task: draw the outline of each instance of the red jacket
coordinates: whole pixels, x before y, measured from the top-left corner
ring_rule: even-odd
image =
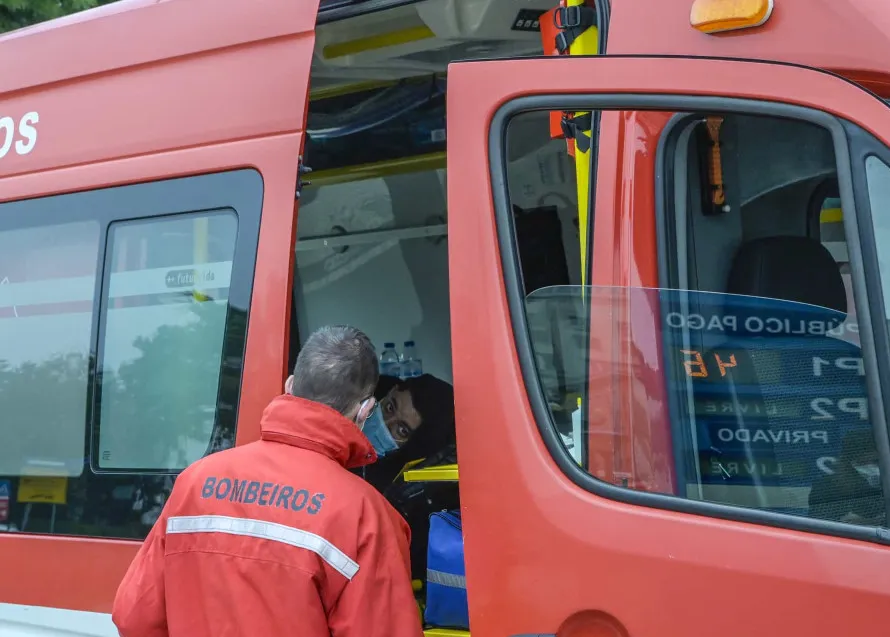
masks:
[[[128,571],[116,595],[112,617],[122,637],[422,637],[422,628],[410,581],[409,548],[410,531],[405,521],[374,488],[347,470],[376,460],[373,448],[354,423],[324,406],[287,395],[276,398],[263,413],[261,441],[208,456],[182,472],[162,513]]]

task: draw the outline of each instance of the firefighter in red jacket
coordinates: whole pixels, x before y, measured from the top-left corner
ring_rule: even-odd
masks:
[[[379,493],[350,470],[376,461],[375,441],[383,449],[388,434],[373,396],[378,377],[378,361],[368,337],[351,327],[326,327],[313,334],[304,344],[284,395],[275,398],[265,410],[261,424],[261,440],[205,457],[182,472],[162,513],[123,580],[114,602],[113,619],[122,637],[421,637],[422,631],[410,580],[408,525]]]

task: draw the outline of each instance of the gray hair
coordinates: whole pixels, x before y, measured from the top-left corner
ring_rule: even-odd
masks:
[[[293,372],[293,385],[292,392],[294,396],[326,405],[349,418],[361,401],[372,396],[379,378],[378,359],[371,341],[364,333],[350,326],[326,326],[317,330],[306,340],[298,356]]]

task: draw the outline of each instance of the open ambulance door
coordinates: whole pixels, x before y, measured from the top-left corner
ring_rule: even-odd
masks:
[[[5,393],[0,465],[0,634],[117,635],[109,615],[116,590],[179,470],[208,452],[257,439],[262,410],[280,390],[285,366],[298,182],[318,0],[139,0],[112,4],[0,37],[0,58],[17,61],[0,74],[0,310],[0,353],[4,375],[21,383]],[[27,381],[50,355],[67,357],[47,382]],[[158,412],[152,417],[129,414],[127,404]],[[138,374],[128,383],[114,383],[119,374]]]
[[[874,634],[885,630],[890,598],[887,500],[890,491],[887,228],[890,228],[890,108],[877,97],[833,74],[793,65],[723,59],[591,56],[455,63],[448,70],[448,205],[453,362],[466,567],[471,634],[677,637],[705,631],[724,636]],[[741,116],[819,130],[835,160],[826,174],[837,176],[849,249],[857,325],[800,318],[807,312],[835,311],[807,304],[715,293],[696,299],[672,278],[671,237],[686,227],[665,221],[671,209],[696,199],[680,186],[670,139],[648,138],[647,111],[703,128],[706,168],[687,177],[704,181],[706,199],[727,175],[727,189],[746,187],[755,177],[731,180],[729,138],[707,137],[711,123]],[[516,245],[506,161],[510,121],[523,111],[603,111],[597,174],[591,184],[592,267],[585,287],[560,286],[526,294]],[[756,429],[748,420],[708,431],[698,394],[683,393],[708,370],[696,365],[695,334],[745,325],[748,349],[769,346],[778,358],[773,370],[792,375],[769,386],[762,375],[743,382],[791,402]],[[573,457],[558,430],[535,335],[526,321],[531,304],[554,300],[552,331],[575,330],[562,357],[575,357],[587,369],[585,405],[580,416],[586,447],[583,457]],[[813,508],[814,470],[823,469],[821,480],[842,475],[839,459],[818,450],[841,446],[839,428],[856,404],[855,422],[873,440],[882,478],[871,483],[871,512],[819,513]],[[742,482],[738,467],[715,459],[700,467],[725,434],[749,442],[756,432],[770,439],[772,475],[761,472],[762,448],[740,445],[754,465]],[[719,357],[706,363],[721,392],[741,391],[742,355],[707,349]],[[762,339],[763,324],[777,333],[799,323],[816,341]],[[821,365],[852,368],[857,390],[838,372],[826,386]],[[757,161],[766,166],[780,146],[761,145]],[[730,413],[741,419],[741,393],[732,394]],[[712,463],[726,474],[727,484],[713,484]],[[795,391],[833,391],[797,402]],[[733,258],[732,248],[710,257],[722,263]],[[842,362],[837,348],[858,348]],[[832,334],[858,333],[859,344]],[[791,157],[806,155],[814,149],[799,147]]]

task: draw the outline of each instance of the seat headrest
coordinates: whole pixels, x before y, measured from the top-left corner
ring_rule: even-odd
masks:
[[[838,266],[831,254],[820,242],[806,237],[779,236],[756,239],[745,243],[737,251],[730,271],[727,292],[733,294],[771,298],[825,307],[843,313],[847,313],[846,291]]]

